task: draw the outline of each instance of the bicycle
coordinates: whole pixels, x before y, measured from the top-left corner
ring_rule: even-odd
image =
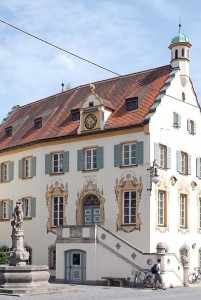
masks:
[[[194,284],[195,282],[198,283],[201,281],[201,269],[197,267],[197,269],[195,266],[194,270],[195,270],[193,273],[189,274],[188,279],[188,280],[190,284]]]
[[[150,288],[152,288],[153,287],[154,279],[153,275],[147,275],[147,273],[150,273],[150,270],[145,270],[146,269],[142,270],[139,270],[135,272],[134,281],[134,287],[136,287],[138,283],[139,282],[143,283],[145,285]],[[144,273],[143,279],[142,277],[142,273]]]

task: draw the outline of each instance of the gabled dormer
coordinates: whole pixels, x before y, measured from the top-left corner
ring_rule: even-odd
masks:
[[[108,118],[114,109],[113,108],[112,104],[107,100],[103,99],[96,94],[95,91],[95,86],[92,84],[89,85],[91,91],[87,96],[84,101],[81,108],[80,109],[80,125],[78,129],[78,134],[83,132],[99,130],[103,130],[106,122]]]

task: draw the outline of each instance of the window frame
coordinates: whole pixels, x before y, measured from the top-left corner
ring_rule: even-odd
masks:
[[[88,148],[84,150],[84,170],[88,170],[86,171],[92,170],[96,170],[98,168],[97,165],[97,147],[93,147],[95,148]]]
[[[23,216],[25,219],[28,218],[32,218],[31,211],[31,204],[32,198],[30,197],[24,197],[23,199],[22,197],[23,209]]]
[[[122,194],[122,225],[125,226],[136,225],[137,215],[137,194],[136,190],[124,190]],[[125,202],[127,201],[128,202],[128,206],[125,206]],[[128,217],[128,222],[125,222],[125,218]],[[125,197],[125,194],[128,194],[128,198]],[[132,197],[132,192],[134,195],[134,197]],[[125,210],[127,210],[127,212],[125,215]],[[133,201],[133,205],[132,207],[132,203]],[[133,217],[133,221],[132,223],[132,219]],[[133,208],[133,213],[132,211]]]
[[[126,106],[126,111],[128,112],[137,110],[139,106],[138,99],[138,97],[134,97],[134,98],[127,99],[125,100]]]
[[[158,192],[158,226],[161,227],[167,227],[167,195],[166,191],[160,190]],[[161,196],[162,194],[162,198]],[[162,219],[162,223],[161,221]]]
[[[32,176],[32,157],[26,157],[24,158],[23,159],[23,171],[22,169],[23,174],[23,178],[31,178]]]
[[[181,193],[180,195],[179,210],[179,227],[182,229],[187,229],[188,227],[188,199],[186,194]]]
[[[122,166],[133,166],[137,165],[137,154],[136,143],[125,143],[123,144],[122,145]],[[125,149],[127,147],[129,147],[127,152]],[[126,158],[128,161],[128,163],[125,163]],[[128,153],[128,157],[126,157],[126,153]],[[134,149],[131,148],[134,147]],[[134,155],[131,154],[134,153]]]
[[[10,219],[9,210],[9,200],[2,200],[1,207],[2,205],[2,220],[8,220]]]
[[[51,153],[51,157],[52,171],[53,174],[57,174],[64,173],[64,165],[63,167],[64,160],[64,156],[63,158],[64,152],[54,152],[56,153]],[[56,158],[55,160],[56,156],[58,156],[57,160]],[[57,166],[56,164],[57,161]],[[56,170],[57,167],[57,172]]]
[[[10,181],[9,167],[10,163],[11,162],[3,162],[1,165],[1,180],[2,182],[6,182]]]
[[[185,152],[181,151],[181,173],[185,175],[189,174],[188,173],[188,154]]]
[[[64,197],[60,195],[61,196],[57,196],[56,195],[52,196],[52,227],[54,227],[63,226],[64,220]],[[55,208],[56,207],[59,209],[55,210]],[[60,200],[62,200],[62,203],[60,203]],[[62,206],[62,212],[60,209]],[[57,202],[57,203],[54,202],[58,201]],[[62,222],[59,221],[62,220]],[[62,217],[61,215],[62,213]]]

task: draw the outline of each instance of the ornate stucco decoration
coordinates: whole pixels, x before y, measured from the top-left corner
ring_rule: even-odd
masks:
[[[46,202],[48,210],[48,216],[47,223],[46,228],[47,226],[47,232],[51,232],[55,234],[57,233],[57,231],[56,227],[53,227],[53,218],[52,220],[53,210],[52,199],[54,196],[58,196],[63,197],[63,225],[67,225],[66,210],[68,195],[68,184],[65,185],[60,181],[57,180],[49,186],[47,184],[46,188],[46,192],[45,194],[46,198]]]
[[[96,182],[93,178],[89,178],[84,181],[83,189],[79,192],[78,190],[77,197],[75,204],[76,206],[76,224],[79,225],[83,225],[83,208],[85,200],[88,196],[92,195],[96,196],[99,200],[100,210],[100,224],[104,224],[105,219],[105,215],[104,210],[105,199],[103,196],[103,189],[101,190],[97,187],[97,183]]]
[[[186,212],[187,225],[186,228],[182,228],[180,225],[180,216],[178,219],[178,230],[184,234],[188,232],[189,232],[189,215],[188,217],[189,209],[189,200],[190,186],[187,182],[183,181],[182,181],[178,183],[178,210],[180,213],[180,198],[181,194],[186,195],[187,199]]]
[[[140,230],[141,222],[139,210],[139,203],[141,198],[141,194],[143,189],[142,178],[140,175],[139,180],[133,175],[129,173],[124,176],[122,176],[120,180],[116,179],[115,191],[116,199],[118,206],[118,213],[116,222],[116,226],[117,230],[122,230],[126,232],[131,232],[134,230]],[[137,192],[136,193],[136,220],[135,224],[123,224],[123,192],[128,190]]]
[[[179,250],[181,258],[181,262],[184,263],[188,262],[190,257],[190,247],[185,243]]]
[[[160,181],[156,186],[155,192],[156,194],[155,196],[156,206],[158,209],[158,192],[160,191],[165,192],[165,194],[166,200],[165,198],[166,203],[164,208],[165,212],[164,210],[165,223],[164,226],[159,226],[158,223],[158,214],[157,212],[155,222],[156,226],[156,230],[158,230],[163,233],[167,231],[169,231],[169,216],[167,208],[169,207],[169,202],[170,186],[169,179],[166,178],[162,176],[160,176]]]

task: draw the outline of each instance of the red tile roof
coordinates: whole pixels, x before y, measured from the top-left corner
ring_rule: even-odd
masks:
[[[49,139],[72,135],[76,135],[79,125],[79,121],[71,121],[71,110],[82,106],[82,103],[90,92],[89,83],[40,100],[23,106],[17,106],[8,119],[0,127],[0,151],[10,148],[44,140]],[[158,68],[100,81],[93,83],[95,86],[95,93],[102,98],[104,106],[114,109],[108,120],[106,126],[107,130],[143,124],[143,119],[148,113],[155,99],[171,71],[170,65],[166,65]],[[126,112],[125,105],[125,99],[138,97],[139,106],[137,110]],[[43,127],[34,131],[34,120],[39,117],[42,117]],[[5,128],[10,126],[14,129],[11,137],[5,137]]]

